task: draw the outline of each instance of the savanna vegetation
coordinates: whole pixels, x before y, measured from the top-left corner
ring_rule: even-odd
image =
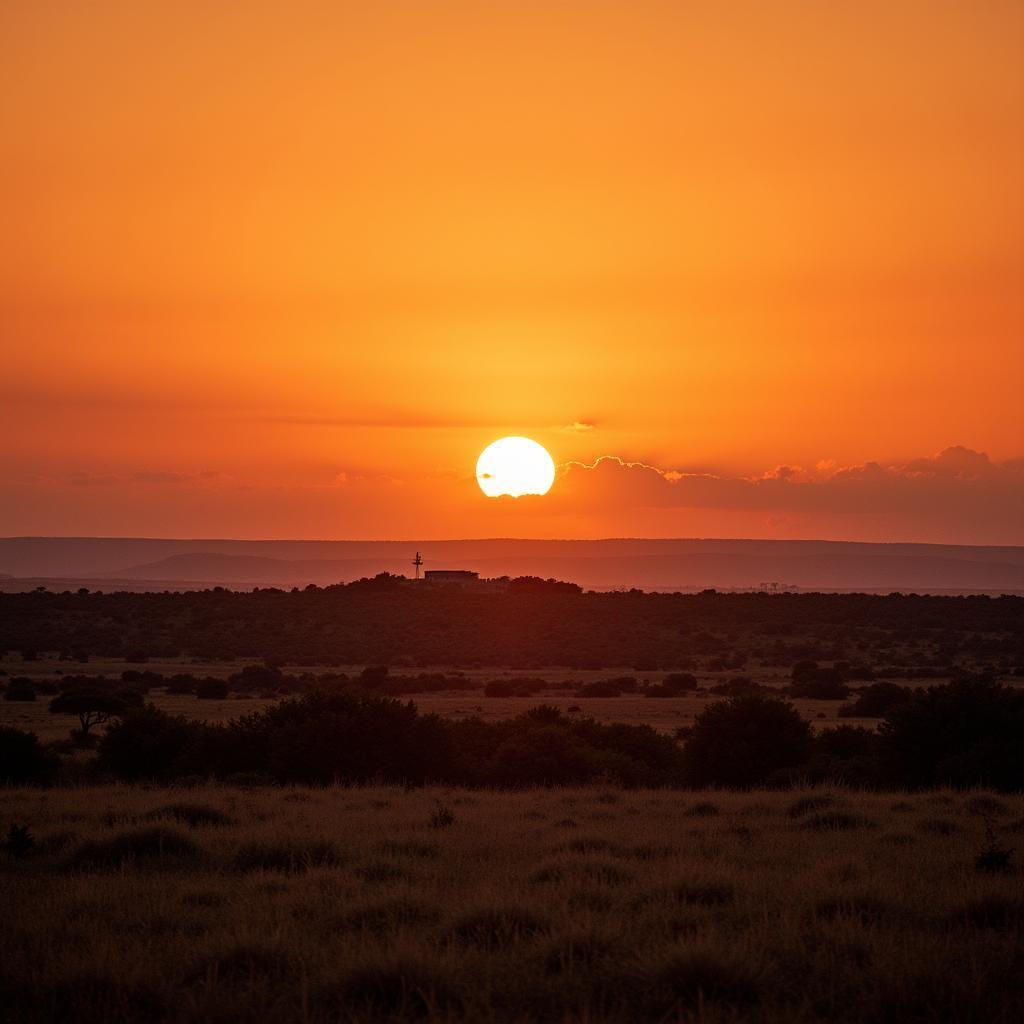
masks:
[[[1024,835],[1024,703],[1021,600],[848,595],[584,594],[569,586],[522,580],[503,594],[415,591],[390,578],[344,587],[261,593],[0,595],[0,839],[0,1017],[18,1021],[394,1021],[595,1024],[631,1021],[1017,1021],[1024,1011],[1020,835]]]
[[[220,589],[189,593],[54,593],[0,594],[0,649],[32,657],[43,651],[58,652],[65,661],[83,663],[100,658],[121,658],[139,663],[182,656],[208,661],[244,659],[276,665],[387,665],[393,669],[498,666],[525,669],[559,666],[582,669],[627,668],[632,672],[709,670],[747,674],[749,666],[789,668],[801,659],[843,664],[848,678],[945,678],[958,671],[1008,673],[1024,667],[1024,597],[954,597],[848,594],[716,594],[583,593],[573,584],[527,579],[512,581],[504,593],[474,593],[455,588],[416,588],[400,578],[384,576],[351,584],[287,592],[270,589],[242,593]]]
[[[668,735],[647,725],[607,722],[542,703],[514,716],[490,721],[480,717],[446,718],[350,683],[322,686],[225,721],[211,722],[169,714],[130,691],[121,694],[96,687],[67,689],[51,699],[49,712],[80,722],[67,741],[40,742],[34,733],[9,728],[0,731],[0,780],[23,783],[247,778],[280,784],[364,784],[376,780],[415,786],[434,784],[504,788],[605,783],[628,787],[785,787],[809,783],[845,784],[867,789],[921,789],[938,786],[987,787],[1006,792],[1024,791],[1024,691],[982,677],[917,689],[890,705],[874,729],[844,723],[818,730],[784,697],[760,689],[711,700],[689,724]],[[106,722],[99,739],[89,729]]]
[[[126,1021],[396,1022],[600,1024],[675,1021],[1015,1022],[1024,1012],[1021,960],[1024,914],[1019,863],[1024,811],[1022,797],[942,790],[903,795],[857,793],[841,788],[736,793],[554,788],[507,791],[390,787],[265,788],[205,783],[194,787],[0,790],[0,819],[13,825],[0,856],[0,1001],[5,1019],[32,1024]]]

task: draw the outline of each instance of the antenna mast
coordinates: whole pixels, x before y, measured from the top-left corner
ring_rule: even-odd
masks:
[[[415,579],[420,580],[420,570],[423,564],[420,552],[417,551],[414,559],[412,563],[415,569]]]

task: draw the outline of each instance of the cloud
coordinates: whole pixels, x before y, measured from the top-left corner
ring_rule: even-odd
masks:
[[[796,466],[780,465],[752,478],[666,469],[616,456],[601,456],[590,463],[571,462],[563,466],[555,500],[564,506],[596,509],[681,511],[686,510],[746,510],[784,519],[787,513],[816,518],[843,516],[869,517],[901,524],[919,522],[925,535],[929,527],[962,528],[976,537],[989,531],[1004,539],[1008,531],[1024,542],[1024,459],[994,462],[985,454],[963,446],[952,446],[935,455],[887,465],[873,461],[842,467],[822,461],[811,474]]]
[[[50,481],[59,483],[63,480],[77,487],[111,487],[140,484],[145,485],[186,485],[196,483],[228,483],[230,479],[218,471],[184,472],[157,470],[136,470],[122,473],[97,473],[89,471],[76,471],[65,477],[55,477]],[[41,477],[40,481],[45,481],[47,477]]]

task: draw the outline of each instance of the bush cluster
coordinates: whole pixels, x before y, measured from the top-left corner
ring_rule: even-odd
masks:
[[[414,705],[360,691],[314,692],[217,727],[168,716],[151,707],[127,715],[109,728],[99,748],[99,766],[122,778],[172,778],[176,775],[263,776],[282,783],[366,782],[374,779],[408,784],[441,783],[503,787],[582,784],[603,780],[630,786],[721,786],[737,788],[837,780],[864,787],[984,786],[1005,791],[1024,790],[1024,693],[978,679],[935,687],[910,696],[891,710],[878,732],[843,724],[814,735],[809,725],[787,701],[757,692],[709,704],[697,718],[682,744],[645,726],[600,723],[542,705],[512,719],[492,723],[476,719],[453,721],[418,713]]]
[[[646,726],[607,724],[542,705],[516,717],[491,723],[478,718],[450,720],[418,712],[414,705],[365,690],[336,688],[307,693],[222,725],[191,721],[148,706],[125,706],[98,744],[97,768],[123,780],[171,780],[184,777],[263,780],[286,784],[366,783],[371,781],[417,785],[431,783],[497,787],[573,785],[601,782],[631,786],[752,787],[828,781],[875,788],[985,787],[1007,792],[1024,790],[1024,692],[977,677],[906,694],[888,710],[877,732],[846,724],[815,734],[787,700],[757,691],[711,703],[698,715],[692,728],[672,739]],[[52,780],[57,763],[34,735],[11,728],[0,730],[0,783],[43,784]]]

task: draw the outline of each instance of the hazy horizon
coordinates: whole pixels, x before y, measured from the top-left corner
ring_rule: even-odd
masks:
[[[329,585],[387,573],[412,576],[412,557],[419,551],[425,569],[450,568],[474,570],[486,578],[532,576],[561,579],[594,589],[688,590],[719,587],[748,589],[771,583],[799,589],[981,593],[1015,593],[1024,591],[1024,547],[698,538],[571,540],[496,538],[483,539],[338,541],[123,538],[0,538],[0,586],[7,590],[31,589],[43,579],[60,586],[142,590],[198,589],[215,584],[233,589],[273,586]]]

